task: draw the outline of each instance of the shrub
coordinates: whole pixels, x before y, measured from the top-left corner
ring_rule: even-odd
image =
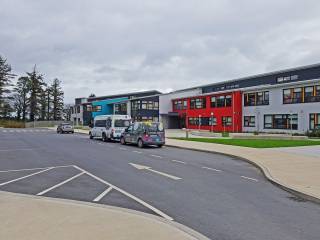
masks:
[[[0,120],[0,127],[9,128],[25,128],[25,123],[20,121],[10,120]]]
[[[320,138],[320,129],[316,129],[312,131],[308,131],[307,134],[308,137]]]

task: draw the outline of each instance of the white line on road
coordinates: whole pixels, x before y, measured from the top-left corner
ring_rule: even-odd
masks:
[[[185,164],[187,163],[179,160],[170,160],[173,162],[184,164]]]
[[[84,174],[84,172],[82,172],[64,181],[49,188],[37,194],[35,194],[39,196],[43,195],[48,192],[65,184],[80,176]]]
[[[133,152],[135,153],[142,154],[142,153],[143,152],[139,151],[134,150]]]
[[[219,172],[223,171],[218,169],[208,167],[204,167],[204,166],[201,168],[205,169],[218,172]]]
[[[15,179],[2,183],[1,182],[0,186],[8,185],[7,184],[15,182],[29,177],[45,172],[50,170],[54,168],[53,167],[49,167],[51,168],[48,168],[44,170],[34,173],[28,175]]]
[[[117,187],[102,179],[87,171],[75,165],[74,166],[74,167],[81,171],[85,172],[86,174],[99,181],[109,186],[123,194],[139,203],[148,208],[159,215],[168,220],[173,221],[173,218],[164,213],[160,210],[156,208],[145,202],[139,198]]]
[[[162,156],[156,155],[151,154],[150,156],[157,158],[164,158]]]
[[[19,149],[0,149],[0,152],[9,151],[31,151],[36,149],[32,148],[21,148]]]
[[[250,180],[257,182],[259,181],[257,179],[244,176],[241,176],[242,178]]]
[[[106,195],[112,190],[112,187],[110,187],[108,188],[94,199],[93,202],[98,202]]]
[[[120,150],[127,150],[127,148],[119,147]]]
[[[138,164],[128,163],[137,169],[140,170],[145,170],[150,171],[157,174],[161,175],[174,180],[181,180],[181,178],[179,177],[174,176],[166,173],[155,170],[148,166],[140,165]]]
[[[59,166],[47,167],[39,168],[35,168],[21,169],[5,170],[1,170],[0,173],[12,172],[27,171],[38,170],[52,168],[62,168],[69,167],[73,167],[73,165],[63,165]]]

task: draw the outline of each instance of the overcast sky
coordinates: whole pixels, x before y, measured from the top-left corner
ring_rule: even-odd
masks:
[[[320,62],[320,0],[269,0],[265,1],[245,0],[101,0],[65,0],[61,1],[41,0],[0,0],[0,54],[7,58],[15,73],[21,74],[32,69],[33,65],[37,64],[38,70],[43,73],[48,83],[57,76],[63,83],[66,102],[72,102],[74,97],[87,96],[92,92],[98,95],[121,93],[131,91],[156,89],[162,91],[167,91],[210,83],[275,70]]]

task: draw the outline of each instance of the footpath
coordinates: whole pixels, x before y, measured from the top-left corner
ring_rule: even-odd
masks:
[[[120,240],[140,240],[144,239],[161,240],[206,240],[208,239],[190,229],[179,224],[151,215],[120,208],[69,200],[55,199],[4,192],[0,191],[0,239],[15,240],[13,239],[26,240],[86,240],[90,239],[99,240],[113,239]]]

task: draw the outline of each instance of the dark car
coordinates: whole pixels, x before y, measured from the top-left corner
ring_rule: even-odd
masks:
[[[164,129],[162,123],[158,122],[136,122],[132,124],[127,128],[125,130],[122,134],[120,139],[120,143],[124,145],[124,144],[129,143],[136,144],[141,148],[147,145],[155,145],[159,147],[162,147],[165,143],[165,134]]]
[[[58,125],[57,128],[57,133],[74,133],[74,129],[72,125],[69,123],[62,123]]]

